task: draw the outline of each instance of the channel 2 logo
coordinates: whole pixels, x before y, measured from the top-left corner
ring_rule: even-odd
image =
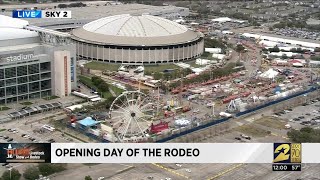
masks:
[[[301,163],[301,144],[299,143],[274,143],[274,153],[273,163]]]

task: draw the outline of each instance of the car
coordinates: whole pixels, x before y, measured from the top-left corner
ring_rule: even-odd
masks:
[[[30,138],[30,135],[26,134],[22,137],[26,138]]]
[[[298,118],[293,118],[294,121],[300,121],[300,119]]]
[[[6,163],[2,164],[2,166],[6,166],[10,164],[9,163]]]
[[[53,143],[56,141],[53,139],[49,139],[48,142]]]
[[[9,138],[8,140],[7,138],[7,142],[9,142],[13,141],[13,138]]]
[[[30,137],[30,138],[28,139],[32,141],[36,139],[32,137]]]
[[[250,140],[251,140],[251,137],[247,136],[249,137],[245,137],[245,139]]]
[[[96,180],[101,180],[105,179],[105,177],[100,177]]]
[[[22,134],[21,137],[23,137],[27,135],[28,134]]]
[[[176,166],[181,167],[183,166],[180,164],[176,164]]]
[[[9,137],[7,136],[3,136],[4,139],[9,139]]]
[[[6,130],[9,132],[13,132],[13,130],[11,129]]]
[[[167,178],[169,177],[165,178],[165,180],[171,180],[171,178]]]
[[[189,169],[184,170],[189,173],[191,173],[191,170]]]
[[[193,113],[199,113],[201,111],[199,109],[195,109],[194,111],[193,109]]]
[[[149,176],[146,178],[152,180],[154,177],[153,176]]]
[[[306,113],[305,115],[310,116],[311,114],[310,113]]]
[[[303,116],[299,116],[298,119],[304,119],[306,117]]]
[[[248,136],[244,134],[241,134],[240,136],[246,139],[251,140],[251,137]]]
[[[236,140],[241,140],[241,138],[239,137],[235,137]]]

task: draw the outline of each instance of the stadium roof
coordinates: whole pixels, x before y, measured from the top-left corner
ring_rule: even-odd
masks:
[[[0,16],[0,40],[6,40],[22,38],[37,37],[38,35],[38,33],[22,29],[24,26],[28,25],[28,21],[23,20],[19,19],[15,19],[7,16],[1,15]]]
[[[20,19],[16,19],[8,16],[0,15],[0,28],[4,27],[9,28],[22,28],[27,25],[29,24],[28,21]]]
[[[1,28],[0,26],[0,42],[1,40],[5,40],[16,39],[23,38],[38,37],[38,33],[36,32],[29,31],[24,29],[14,28]]]
[[[105,18],[100,19],[87,24],[84,27],[76,29],[72,31],[73,36],[72,38],[78,41],[83,42],[88,42],[94,44],[122,45],[137,46],[157,46],[181,44],[191,42],[199,39],[203,34],[189,30],[185,27],[172,21],[168,20],[158,17],[147,15],[137,16],[133,16],[126,14],[125,15],[113,16]]]
[[[84,25],[83,28],[88,31],[105,35],[119,36],[134,37],[155,37],[172,35],[179,34],[186,32],[188,29],[184,26],[169,20],[159,17],[147,15],[138,16],[134,16],[127,14],[122,14],[124,15],[119,15],[102,18]]]

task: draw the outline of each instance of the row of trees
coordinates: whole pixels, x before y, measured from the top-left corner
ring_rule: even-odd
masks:
[[[46,176],[66,170],[66,164],[55,164],[41,163],[37,165],[39,166],[31,166],[27,167],[27,168],[23,174],[24,179],[29,180],[34,180],[39,178],[40,176],[41,175]],[[18,170],[13,168],[12,170],[11,168],[11,173],[9,170],[4,172],[1,177],[1,180],[18,180],[20,179],[22,175],[21,174]]]
[[[204,47],[207,48],[221,48],[224,52],[227,48],[227,43],[221,39],[215,39],[205,38],[204,41]]]
[[[109,90],[109,86],[104,80],[97,76],[93,76],[91,79],[92,83],[100,90],[98,91],[104,92],[108,92]]]
[[[309,127],[305,127],[298,130],[292,129],[292,130],[287,133],[287,134],[291,141],[298,143],[320,143],[320,129],[314,129]]]
[[[59,3],[58,8],[67,8],[70,7],[68,8],[77,7],[84,7],[87,5],[81,2],[75,2],[77,3],[64,4],[60,4]]]
[[[274,46],[276,47],[268,48],[269,49],[263,48],[262,51],[265,52],[288,52],[301,53],[308,52],[308,50],[300,48],[291,48],[289,51],[278,48],[280,47]],[[316,50],[315,48],[315,52],[319,52],[320,49],[318,47]]]
[[[181,77],[181,73],[184,77],[185,76],[191,73],[192,73],[191,69],[187,68],[188,69],[174,69],[170,71],[166,72],[157,72],[159,71],[155,72],[145,71],[145,75],[153,75],[154,79],[158,80],[162,79],[164,80],[168,80],[166,81],[176,79]]]
[[[306,21],[284,21],[280,22],[274,25],[273,27],[276,28],[280,29],[288,27],[292,28],[296,27],[294,28],[301,28],[299,29],[306,28],[307,26],[307,25]]]
[[[273,28],[283,29],[284,28],[298,28],[302,29],[304,28],[308,29],[312,31],[320,31],[320,25],[309,25],[305,22],[307,21],[283,21],[273,25]]]

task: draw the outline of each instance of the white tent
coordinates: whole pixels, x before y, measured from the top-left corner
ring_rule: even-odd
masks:
[[[220,60],[224,59],[225,55],[221,54],[212,54],[212,57]]]
[[[205,48],[205,52],[213,53],[217,53],[218,54],[222,52],[222,49],[220,48]]]
[[[269,69],[269,70],[261,74],[260,73],[260,77],[264,78],[268,78],[271,79],[275,77],[280,73],[272,69]]]
[[[212,19],[213,22],[220,22],[218,23],[228,22],[232,21],[232,19],[227,17],[220,17],[218,18]]]
[[[303,64],[301,63],[293,63],[292,66],[297,67],[303,67]]]

